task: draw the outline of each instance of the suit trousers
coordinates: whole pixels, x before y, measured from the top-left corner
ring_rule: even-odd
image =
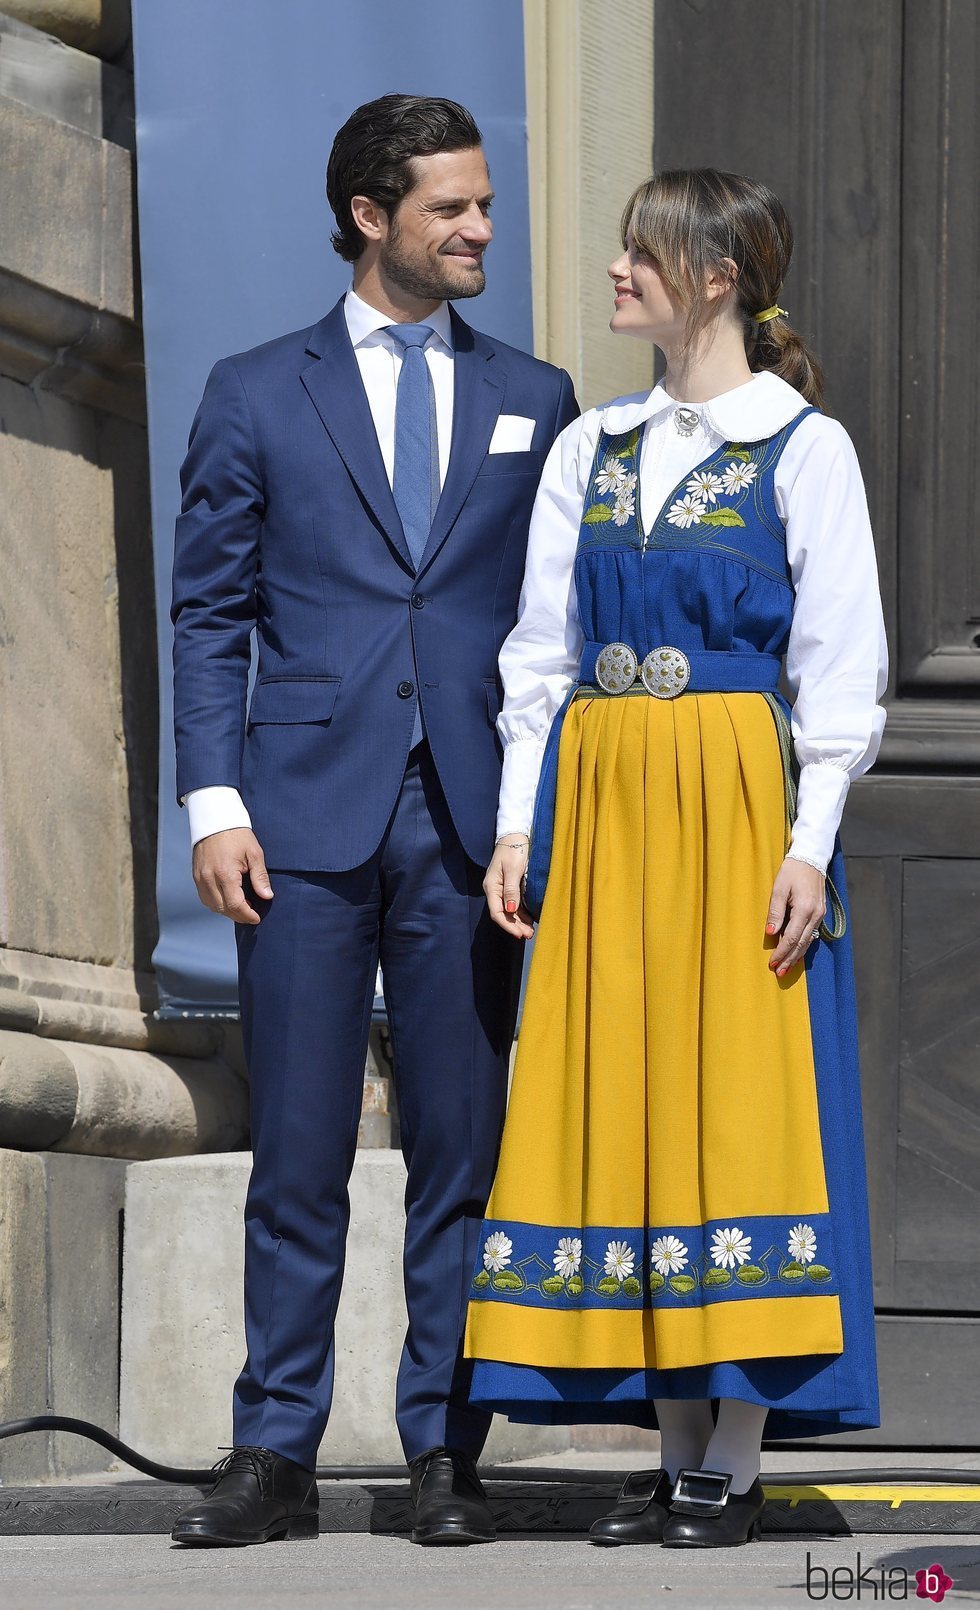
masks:
[[[408,1328],[397,1380],[396,1420],[407,1459],[440,1444],[480,1453],[491,1417],[467,1403],[469,1367],[461,1358],[462,1332],[483,1217],[499,1150],[523,949],[488,918],[480,868],[462,851],[427,743],[412,751],[397,802],[379,848],[367,862],[345,873],[270,870],[274,899],[262,903],[259,925],[236,925],[242,1026],[250,1079],[253,1162],[245,1213],[245,1307],[247,1359],[234,1391],[234,1443],[266,1446],[312,1469],[328,1417],[334,1378],[334,1324],[342,1285],[349,1214],[348,1183],[355,1156],[369,1027],[379,956],[383,970],[407,1180],[404,1267]]]

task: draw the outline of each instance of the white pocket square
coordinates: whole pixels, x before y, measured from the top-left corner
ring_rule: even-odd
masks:
[[[535,424],[534,419],[511,415],[500,415],[497,420],[489,447],[488,453],[521,452],[530,450]]]

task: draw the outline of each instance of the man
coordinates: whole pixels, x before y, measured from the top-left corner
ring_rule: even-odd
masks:
[[[326,174],[336,250],[353,265],[353,288],[320,323],[214,365],[190,435],[174,561],[175,699],[179,795],[189,810],[195,881],[204,904],[236,922],[242,1025],[251,1081],[253,1166],[246,1209],[246,1362],[234,1392],[234,1447],[211,1494],[177,1520],[176,1541],[238,1544],[317,1533],[315,1459],[332,1400],[334,1320],[340,1293],[370,1011],[379,956],[384,972],[407,1168],[405,1270],[409,1325],[398,1378],[396,1416],[416,1498],[415,1542],[487,1542],[494,1531],[475,1467],[490,1417],[469,1406],[460,1346],[465,1306],[499,1142],[518,986],[518,948],[488,918],[481,883],[492,852],[499,773],[497,651],[516,618],[531,507],[546,450],[578,411],[567,374],[473,331],[449,304],[482,292],[492,196],[479,130],[464,108],[445,100],[390,94],[357,110],[336,137]],[[257,627],[259,670],[246,716],[250,631]]]

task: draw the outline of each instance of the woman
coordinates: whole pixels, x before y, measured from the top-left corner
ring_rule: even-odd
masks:
[[[504,763],[496,850],[484,884],[494,919],[524,939],[541,905],[509,1111],[467,1317],[474,1400],[519,1420],[624,1422],[660,1427],[661,1468],[635,1475],[592,1539],[703,1547],[741,1543],[758,1534],[764,1499],[759,1477],[761,1436],[793,1438],[879,1424],[867,1201],[846,893],[837,830],[849,781],[871,766],[881,739],[886,653],[873,545],[860,470],[847,432],[820,411],[820,370],[778,303],[793,244],[783,207],[764,186],[742,176],[703,170],[661,173],[639,187],[623,215],[624,254],[613,264],[613,331],[652,342],[666,358],[666,377],[649,393],[593,409],[562,432],[547,462],[533,514],[520,619],[502,649]],[[783,660],[793,711],[777,689]]]

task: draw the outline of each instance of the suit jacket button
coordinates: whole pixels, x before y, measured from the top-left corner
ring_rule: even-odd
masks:
[[[411,602],[413,607],[417,609],[422,609],[425,605],[426,601],[423,595],[416,593],[412,595]]]
[[[411,698],[415,692],[414,684],[410,681],[405,680],[399,683],[397,689],[397,693],[400,698],[405,699]]]

